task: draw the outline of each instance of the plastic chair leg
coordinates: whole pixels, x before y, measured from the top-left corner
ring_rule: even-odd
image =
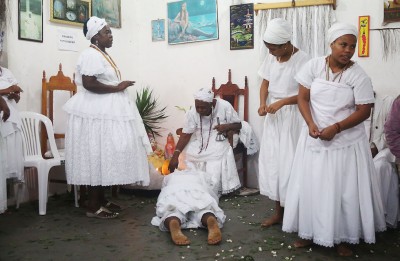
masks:
[[[39,215],[46,215],[47,204],[48,188],[48,180],[49,170],[46,166],[45,168],[38,168],[38,184],[39,209]]]
[[[75,203],[75,207],[79,208],[78,197],[78,190],[79,186],[78,185],[74,185],[74,193]]]

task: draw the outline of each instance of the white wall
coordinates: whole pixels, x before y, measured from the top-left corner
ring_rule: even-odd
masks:
[[[248,75],[250,91],[250,122],[259,138],[261,133],[262,119],[257,113],[259,102],[258,96],[260,80],[256,73],[261,62],[263,55],[260,51],[258,26],[255,30],[255,48],[250,50],[239,50],[231,51],[229,45],[229,5],[256,2],[277,2],[266,0],[262,1],[218,0],[219,40],[175,45],[168,45],[167,41],[159,42],[151,42],[151,20],[167,18],[167,1],[157,0],[122,0],[122,29],[113,29],[114,45],[109,52],[120,68],[124,79],[136,80],[136,85],[130,90],[134,94],[135,89],[148,85],[153,88],[162,105],[167,105],[169,118],[163,125],[165,129],[164,136],[169,132],[174,132],[176,128],[182,125],[184,114],[173,106],[177,105],[188,108],[193,102],[192,93],[201,87],[211,87],[211,78],[216,77],[216,86],[227,81],[228,69],[232,69],[232,81],[240,85],[244,85],[244,77]],[[49,22],[49,0],[43,0],[44,24],[44,42],[38,43],[18,40],[17,1],[10,0],[11,21],[7,32],[8,66],[14,73],[25,91],[22,96],[20,110],[40,111],[40,99],[42,70],[46,70],[48,76],[57,73],[58,64],[62,62],[65,75],[72,76],[79,53],[62,51],[57,50],[57,32],[59,28],[76,32],[79,37],[79,45],[82,50],[90,44],[82,35],[82,28]],[[395,96],[400,93],[397,85],[400,81],[400,74],[395,72],[395,68],[399,68],[400,62],[393,59],[385,63],[382,59],[380,35],[378,31],[371,31],[370,57],[362,58],[354,57],[363,67],[372,78],[376,91]],[[358,15],[371,15],[371,28],[380,28],[383,17],[383,8],[380,0],[337,0],[336,20],[358,25]],[[257,167],[255,157],[250,164],[252,169],[250,173],[255,177]],[[253,177],[250,184],[255,186],[257,182]],[[389,24],[388,26],[399,27],[399,24]],[[165,143],[163,137],[159,143]]]

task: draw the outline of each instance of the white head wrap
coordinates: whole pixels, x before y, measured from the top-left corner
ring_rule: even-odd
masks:
[[[99,32],[103,27],[107,25],[105,19],[102,19],[95,16],[91,16],[87,23],[87,28],[88,30],[86,35],[86,39],[91,40],[91,38]]]
[[[211,102],[212,102],[214,98],[214,94],[213,93],[210,89],[202,88],[201,89],[197,91],[194,95],[194,99],[210,103]]]
[[[330,28],[327,33],[327,39],[329,44],[333,42],[340,37],[348,34],[353,35],[357,38],[358,35],[357,28],[353,25],[345,23],[334,23]]]
[[[268,24],[263,37],[263,40],[268,43],[277,45],[280,44],[284,44],[289,41],[291,40],[292,34],[292,26],[285,20],[281,18],[277,18],[272,20],[268,23]]]

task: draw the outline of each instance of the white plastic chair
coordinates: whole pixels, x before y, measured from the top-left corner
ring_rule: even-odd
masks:
[[[22,130],[24,153],[24,167],[35,167],[38,173],[39,215],[46,215],[46,211],[48,195],[48,178],[50,169],[55,166],[64,165],[64,157],[60,155],[57,149],[54,137],[54,133],[52,124],[49,118],[39,113],[24,111],[26,112],[20,112],[22,123]],[[41,152],[40,131],[40,124],[43,123],[47,132],[50,148],[53,158],[48,159],[44,159]],[[78,207],[77,187],[76,185],[74,190],[75,202],[75,206]]]

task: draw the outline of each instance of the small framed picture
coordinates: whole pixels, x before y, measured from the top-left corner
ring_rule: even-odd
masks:
[[[358,45],[358,56],[361,57],[369,57],[369,44],[370,20],[370,16],[359,16],[359,20]]]
[[[39,42],[43,42],[43,7],[42,9],[43,0],[18,0],[18,39],[23,40]]]
[[[253,3],[248,4],[234,5],[230,6],[230,50],[250,49],[254,49],[254,8]]]
[[[165,39],[165,19],[160,19],[156,20],[152,20],[151,22],[152,30],[152,40],[153,42],[158,41],[164,41]]]
[[[90,0],[50,0],[50,21],[53,22],[74,25],[78,26],[82,26],[85,21],[90,18],[91,14],[91,7]]]
[[[93,15],[98,17],[100,18],[104,18],[110,27],[119,28],[121,28],[121,0],[92,0],[92,5]]]

